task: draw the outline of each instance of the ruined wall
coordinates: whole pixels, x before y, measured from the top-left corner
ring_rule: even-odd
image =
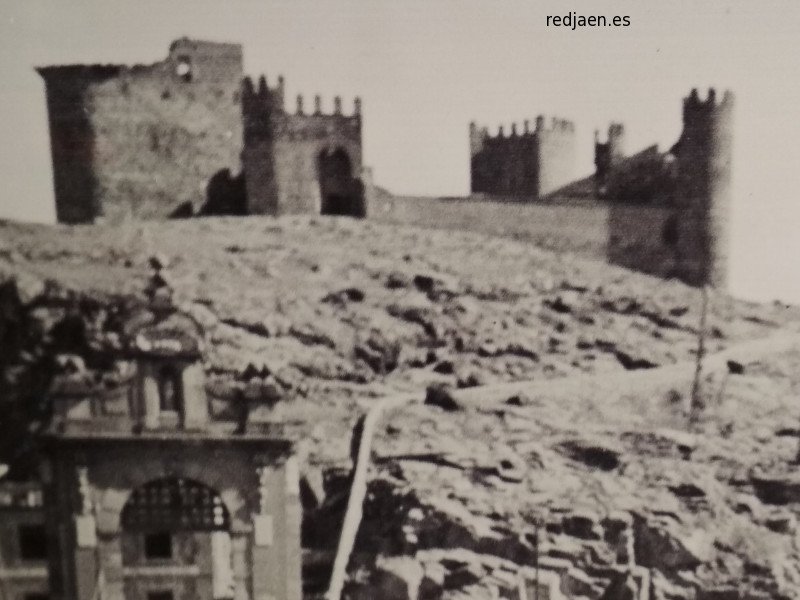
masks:
[[[700,100],[696,89],[683,101],[683,134],[673,150],[677,158],[678,176],[677,208],[680,214],[677,231],[679,253],[678,260],[681,277],[692,285],[707,284],[724,289],[727,285],[728,271],[729,226],[731,191],[732,138],[734,98],[732,93],[726,91],[721,101],[717,101],[715,91],[710,89],[706,100]]]
[[[194,41],[184,38],[172,43],[167,60],[148,66],[111,66],[49,67],[38,69],[45,81],[50,122],[57,214],[60,222],[87,222],[100,216],[112,222],[130,218],[165,218],[187,203],[199,208],[206,201],[207,187],[213,176],[227,169],[232,176],[239,173],[242,144],[240,85],[242,77],[242,53],[239,45]]]
[[[475,195],[479,193],[511,197],[540,198],[571,182],[575,174],[575,144],[574,125],[568,121],[554,119],[549,127],[545,125],[544,118],[540,116],[536,120],[535,131],[530,131],[528,121],[524,122],[522,134],[517,132],[516,125],[512,124],[510,135],[506,136],[502,127],[496,136],[490,136],[486,128],[480,128],[474,123],[470,123],[471,175],[471,190]]]
[[[285,112],[283,78],[271,89],[262,76],[257,86],[243,77],[241,46],[183,39],[172,43],[167,60],[148,66],[84,66],[46,67],[38,70],[46,82],[58,221],[68,223],[91,222],[99,218],[114,222],[130,218],[153,219],[200,214],[284,214],[301,213],[366,215],[364,184],[359,178],[362,170],[361,116],[359,99],[352,115],[343,115],[338,96],[331,113],[323,114],[319,96],[311,113],[305,113],[300,97],[295,115]]]

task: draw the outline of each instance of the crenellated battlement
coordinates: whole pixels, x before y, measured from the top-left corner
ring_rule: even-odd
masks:
[[[574,122],[567,120],[553,117],[548,123],[543,115],[539,115],[533,122],[535,127],[532,129],[530,120],[524,120],[519,128],[517,122],[511,122],[507,129],[505,124],[500,124],[495,135],[490,134],[488,126],[479,125],[474,121],[470,123],[470,134],[471,138],[479,138],[485,141],[508,139],[524,137],[531,137],[535,136],[539,133],[564,133],[573,134],[575,130]]]
[[[733,111],[734,101],[734,96],[732,92],[726,90],[720,99],[714,88],[710,88],[705,99],[701,99],[695,87],[683,101],[683,119],[685,128],[709,127],[715,122],[729,118]]]
[[[322,98],[319,94],[314,96],[314,108],[312,113],[306,113],[305,108],[305,99],[303,94],[297,94],[296,101],[295,115],[302,116],[322,116],[333,117],[360,118],[362,107],[360,97],[355,97],[353,101],[353,111],[349,116],[342,113],[342,100],[340,96],[333,97],[332,112],[324,113]]]
[[[266,110],[283,110],[284,106],[285,83],[283,76],[279,76],[275,87],[270,88],[264,75],[260,75],[256,86],[250,77],[244,77],[242,81],[242,99],[243,109],[246,114],[251,111]]]
[[[553,116],[548,126],[545,124],[545,120],[543,116],[539,116],[536,120],[536,132],[548,132],[557,133],[562,132],[571,134],[575,132],[575,127],[573,122],[568,120],[555,117]]]
[[[625,128],[623,123],[615,122],[611,122],[608,127],[606,141],[602,142],[600,138],[600,131],[595,129],[595,144],[606,144],[613,143],[624,138]]]
[[[719,108],[730,108],[734,101],[734,96],[732,92],[728,90],[724,92],[722,98],[718,100],[715,88],[709,88],[707,96],[704,100],[700,98],[697,88],[693,88],[688,96],[684,100],[684,110],[705,110]]]

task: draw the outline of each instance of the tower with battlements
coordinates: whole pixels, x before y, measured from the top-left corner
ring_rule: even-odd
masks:
[[[263,76],[255,86],[248,77],[243,85],[244,144],[242,156],[246,185],[248,214],[289,214],[300,213],[366,216],[362,178],[361,123],[361,101],[356,97],[351,115],[343,113],[341,97],[335,96],[331,112],[324,113],[321,96],[315,96],[313,109],[307,112],[303,96],[298,96],[293,114],[284,108],[284,80],[279,77],[277,87],[270,88]]]
[[[609,176],[614,167],[621,163],[625,156],[625,132],[623,123],[610,123],[608,130],[608,137],[605,143],[600,142],[599,135],[599,131],[595,131],[595,181],[598,194],[602,196]]]
[[[682,279],[692,284],[700,285],[705,284],[724,289],[727,285],[731,193],[732,189],[731,178],[734,96],[727,90],[719,100],[714,89],[710,89],[705,100],[700,99],[695,88],[683,102],[683,133],[672,151],[677,160],[678,171],[677,216],[677,268]]]
[[[678,142],[667,152],[661,152],[654,146],[612,164],[605,174],[606,198],[608,205],[608,260],[615,264],[665,277],[676,277],[691,285],[708,285],[721,289],[727,288],[732,165],[733,94],[727,91],[720,100],[712,88],[705,99],[700,99],[696,89],[683,101],[683,130]],[[602,174],[599,162],[596,178]]]
[[[535,128],[531,131],[528,120],[523,123],[522,131],[518,131],[515,123],[507,135],[501,125],[496,136],[491,136],[486,127],[480,127],[474,122],[470,124],[471,190],[472,194],[484,194],[531,199],[541,198],[573,181],[575,173],[575,128],[572,122],[555,118],[547,125],[543,116],[538,116],[535,122]]]

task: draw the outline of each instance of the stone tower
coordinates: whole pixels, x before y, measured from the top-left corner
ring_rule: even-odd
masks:
[[[694,285],[709,285],[722,289],[727,287],[728,271],[729,221],[731,196],[732,135],[734,99],[732,92],[727,92],[718,100],[714,89],[710,89],[706,99],[701,101],[695,88],[683,102],[683,134],[673,150],[677,159],[678,175],[676,204],[678,218],[677,229],[677,268],[679,276],[688,283]]]
[[[625,132],[623,123],[611,123],[608,130],[608,135],[607,142],[603,143],[599,142],[599,131],[595,131],[595,162],[596,170],[595,179],[597,188],[600,193],[604,193],[604,187],[608,180],[608,177],[613,168],[622,162],[625,157]]]
[[[512,124],[508,135],[501,125],[496,136],[489,135],[487,128],[471,123],[469,131],[471,160],[471,193],[523,198],[527,200],[539,199],[573,181],[575,173],[576,139],[574,124],[568,120],[554,118],[548,125],[542,115],[535,119],[535,129],[531,130],[529,121],[524,121],[522,131],[518,131],[516,124]]]

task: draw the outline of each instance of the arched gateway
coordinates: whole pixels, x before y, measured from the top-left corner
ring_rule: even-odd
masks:
[[[318,171],[321,203],[320,212],[324,215],[363,217],[363,191],[359,180],[354,177],[352,162],[346,151],[341,148],[323,150],[318,157]]]

